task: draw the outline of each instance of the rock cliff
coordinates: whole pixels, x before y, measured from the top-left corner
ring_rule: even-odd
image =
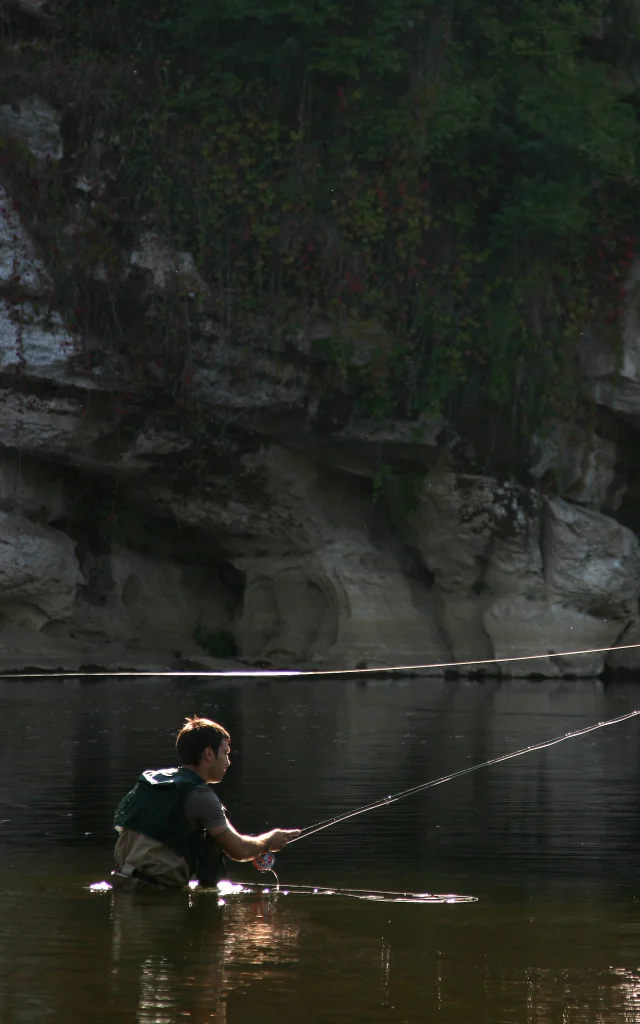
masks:
[[[546,655],[542,661],[505,664],[505,674],[588,675],[601,673],[608,661],[602,654],[556,659],[557,652],[637,640],[640,584],[637,441],[640,424],[640,341],[637,298],[631,288],[621,358],[598,337],[584,334],[583,372],[601,412],[592,432],[559,420],[547,435],[531,439],[529,465],[499,476],[486,474],[472,434],[441,418],[401,421],[372,418],[346,397],[322,345],[331,329],[322,319],[304,322],[286,342],[268,335],[257,318],[252,332],[234,337],[207,310],[206,289],[188,252],[176,252],[153,230],[141,232],[125,259],[142,315],[153,327],[156,307],[177,293],[189,307],[193,337],[171,391],[161,373],[153,390],[154,359],[147,359],[144,378],[117,340],[74,331],[54,304],[46,246],[37,246],[8,186],[0,181],[0,667],[155,664],[168,666],[236,656],[253,663],[355,667]],[[0,136],[19,142],[44,166],[66,159],[59,114],[37,95],[25,95],[19,105],[0,107]],[[366,365],[382,340],[376,325],[352,332],[347,358]],[[78,220],[90,216],[92,184],[78,178],[76,210],[69,209],[69,238]],[[637,666],[633,651],[608,660],[616,668]],[[21,6],[36,17],[44,5],[27,0]]]

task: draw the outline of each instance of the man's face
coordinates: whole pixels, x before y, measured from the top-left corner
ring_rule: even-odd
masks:
[[[217,756],[210,746],[205,752],[206,756],[207,774],[207,782],[216,783],[221,781],[226,771],[230,765],[230,742],[225,738],[223,738],[218,749]]]

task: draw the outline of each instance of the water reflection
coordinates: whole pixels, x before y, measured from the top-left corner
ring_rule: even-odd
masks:
[[[612,973],[623,980],[619,983],[619,990],[622,995],[622,1007],[624,1011],[624,1016],[622,1019],[626,1021],[636,1023],[640,1018],[640,969],[632,970],[624,968],[612,968]]]
[[[290,682],[219,687],[198,683],[0,684],[0,720],[5,724],[0,749],[0,1024],[174,1024],[215,1020],[230,1024],[281,1024],[283,1019],[310,1024],[393,1024],[399,1021],[445,1024],[626,1024],[640,1020],[640,918],[635,896],[640,869],[640,723],[636,720],[470,776],[319,834],[279,854],[277,867],[286,896],[202,892],[162,895],[86,891],[90,882],[106,876],[112,865],[111,812],[141,769],[171,763],[174,733],[185,715],[198,712],[226,721],[233,735],[233,770],[220,793],[236,825],[250,832],[279,824],[303,825],[503,753],[625,712],[640,704],[637,685],[604,687],[599,681],[488,684],[433,678],[371,685]],[[314,895],[305,891],[315,887],[454,892],[478,895],[477,904],[427,905]],[[265,879],[248,867],[238,867],[233,877],[257,887]],[[22,770],[25,743],[37,758]]]
[[[137,1024],[174,1024],[185,1019],[227,1021],[226,1007],[229,994],[239,997],[249,986],[280,977],[287,965],[296,964],[300,925],[272,898],[256,894],[248,901],[221,906],[213,893],[153,897],[131,893],[113,893],[111,897],[112,949],[111,985],[113,997],[120,1002],[123,982],[128,989],[138,979]]]

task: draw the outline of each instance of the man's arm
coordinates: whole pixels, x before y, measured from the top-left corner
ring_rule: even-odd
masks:
[[[208,830],[224,853],[232,859],[239,862],[250,861],[266,851],[278,852],[290,841],[300,834],[300,830],[286,830],[276,829],[257,836],[240,835],[229,821],[225,827],[218,826]]]

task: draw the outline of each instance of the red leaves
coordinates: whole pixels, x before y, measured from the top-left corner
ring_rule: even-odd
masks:
[[[347,271],[345,278],[345,283],[351,294],[361,294],[364,290],[364,285],[360,277],[351,273],[350,271]]]

